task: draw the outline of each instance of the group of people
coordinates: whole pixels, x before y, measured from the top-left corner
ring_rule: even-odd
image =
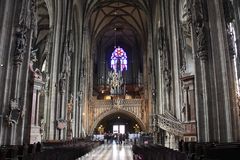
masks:
[[[128,134],[116,133],[105,133],[104,136],[104,142],[108,144],[111,143],[115,142],[117,144],[125,144],[129,142],[129,138]]]

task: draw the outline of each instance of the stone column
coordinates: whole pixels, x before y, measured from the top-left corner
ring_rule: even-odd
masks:
[[[183,88],[183,106],[182,110],[184,118],[183,120],[186,121],[188,121],[188,112],[189,102],[188,104],[189,100],[188,94],[189,86],[184,85]]]
[[[78,137],[79,125],[79,121],[78,119],[80,115],[78,114],[79,108],[79,102],[80,104],[79,97],[79,90],[81,90],[80,86],[82,77],[81,79],[82,71],[81,73],[82,59],[82,54],[81,49],[82,51],[82,45],[77,46],[79,47],[74,47],[75,51],[74,49],[73,61],[74,65],[73,71],[74,70],[73,80],[70,82],[73,83],[73,95],[74,99],[73,104],[73,113],[72,117],[73,121],[73,129],[72,127],[73,133],[73,137]],[[80,38],[76,38],[76,44],[82,44],[82,26],[73,31],[74,35],[76,35]]]
[[[204,121],[204,127],[200,129],[204,130],[205,141],[209,141],[209,123],[209,111],[208,113],[209,105],[209,98],[210,96],[208,92],[208,84],[209,82],[207,77],[208,75],[207,68],[208,70],[207,63],[207,56],[205,55],[201,55],[200,57],[201,73],[202,89],[203,97],[202,96],[203,103],[202,101],[203,105],[198,107],[203,107],[202,109],[204,117],[203,119]]]
[[[46,139],[49,131],[50,119],[50,115],[49,117],[50,112],[48,111],[52,108],[47,104],[49,104],[49,100],[50,84],[50,65],[51,67],[50,60],[50,51],[52,51],[52,35],[53,31],[51,27],[49,30],[49,32],[48,39],[46,44],[45,51],[44,51],[46,55],[46,71],[45,69],[46,74],[45,85],[44,104],[44,116],[42,120],[43,121],[42,128],[43,133],[42,134],[42,139]]]
[[[71,97],[70,101],[67,106],[67,139],[70,140],[72,139],[72,114],[73,104],[73,100]]]
[[[171,86],[172,88],[171,83],[172,78],[171,74],[171,70],[170,70],[166,68],[165,68],[163,72],[165,87],[165,95],[166,93],[165,98],[166,106],[165,106],[168,111],[171,111]]]
[[[11,123],[12,127],[7,129],[6,136],[9,140],[7,141],[11,144],[22,144],[25,138],[24,135],[25,131],[25,127],[28,123],[25,115],[29,115],[24,111],[26,111],[27,101],[27,91],[28,81],[29,73],[28,75],[29,67],[29,62],[31,49],[30,49],[32,37],[34,32],[35,26],[35,18],[34,14],[36,5],[35,0],[28,1],[24,0],[17,3],[15,13],[20,12],[14,16],[16,24],[13,25],[16,26],[14,34],[16,39],[13,42],[12,47],[13,45],[13,49],[8,50],[14,54],[11,54],[12,58],[10,63],[13,64],[9,74],[11,74],[10,82],[11,84],[10,89],[11,87],[11,95],[10,93],[11,104],[13,100],[19,110],[18,117],[17,119],[16,115],[16,110],[11,108],[9,112],[8,122],[11,121],[12,117],[18,122],[16,123]]]
[[[82,137],[83,133],[83,129],[85,120],[83,119],[86,118],[82,116],[83,112],[86,116],[86,113],[83,108],[84,106],[84,93],[82,92],[85,92],[84,87],[85,83],[84,85],[85,80],[86,70],[85,62],[86,64],[85,53],[85,45],[87,28],[85,25],[82,29],[82,45],[81,45],[82,47],[80,51],[79,62],[77,63],[80,63],[79,67],[80,73],[78,79],[78,93],[77,91],[78,102],[76,106],[75,107],[75,133],[76,137]],[[91,89],[90,85],[89,88]]]
[[[31,144],[39,142],[41,142],[40,126],[38,125],[40,124],[39,119],[39,99],[44,82],[43,83],[42,79],[35,78],[34,81],[33,88],[32,103],[31,112],[30,135],[30,141],[29,143]]]
[[[84,114],[82,110],[83,106],[83,101],[82,103],[83,99],[83,95],[82,91],[80,91],[78,96],[79,100],[79,103],[77,107],[78,108],[78,112],[76,113],[80,113],[78,115],[78,122],[79,126],[78,133],[78,137],[82,137],[83,135],[83,118],[86,118],[85,113]]]
[[[92,55],[90,53],[90,42],[89,29],[87,25],[85,25],[83,31],[83,40],[82,57],[81,61],[82,65],[81,66],[80,91],[82,91],[82,98],[80,99],[79,112],[79,123],[81,123],[82,127],[78,130],[80,130],[80,135],[82,135],[85,133],[83,132],[88,133],[89,125],[89,121],[91,121],[87,117],[91,116],[89,114],[88,106],[89,107],[88,101],[91,99],[92,95],[93,86],[92,77],[93,79],[92,70],[93,69],[92,66],[93,62],[91,58]],[[83,112],[85,115],[85,117],[82,117]]]
[[[163,37],[163,28],[164,27],[160,26],[160,22],[157,23],[159,23],[158,30],[158,45],[156,61],[156,93],[156,113],[154,114],[163,114],[164,112],[164,101],[163,87],[162,82],[163,84],[162,75],[162,67],[161,63],[163,63],[162,54],[163,56],[163,43],[162,45]]]
[[[207,12],[204,9],[202,0],[194,0],[193,2],[192,19],[193,17],[192,24],[192,31],[193,41],[195,38],[196,42],[192,44],[194,44],[195,59],[196,79],[196,84],[198,84],[196,89],[198,93],[197,92],[196,99],[197,104],[196,102],[197,110],[196,108],[198,135],[198,141],[201,142],[205,142],[209,141],[209,113],[210,105],[209,98],[211,97],[210,92],[209,80],[208,55],[208,32],[207,25],[208,25],[206,17]]]
[[[14,25],[14,11],[16,6],[16,2],[14,0],[11,0],[7,1],[1,1],[0,3],[2,6],[0,7],[1,9],[0,14],[1,14],[0,35],[1,35],[0,40],[0,89],[1,87],[0,97],[0,144],[6,144],[6,140],[8,140],[3,136],[8,134],[6,132],[7,130],[6,125],[4,118],[9,106],[9,98],[8,96],[10,91],[9,88],[10,84],[9,83],[10,76],[9,73],[12,66],[12,62],[10,60],[10,55],[11,57],[10,51],[9,49],[12,43],[12,36],[10,36],[12,31],[12,27],[10,27]]]
[[[210,128],[209,132],[211,135],[211,141],[228,142],[235,141],[234,130],[235,130],[234,126],[233,117],[234,117],[233,110],[234,102],[235,100],[233,92],[234,88],[233,86],[234,82],[234,76],[231,68],[231,58],[229,52],[229,48],[227,32],[226,28],[232,18],[227,16],[231,15],[232,8],[227,11],[225,7],[229,7],[229,0],[225,0],[219,1],[216,0],[212,1],[205,1],[207,4],[208,13],[209,21],[209,28],[211,32],[211,50],[212,54],[208,57],[211,63],[209,63],[210,67],[209,70],[212,71],[210,75],[213,87],[212,88],[212,96],[210,96],[213,104],[208,107],[213,111],[210,115],[211,121],[208,121],[213,125]]]
[[[64,40],[66,33],[66,22],[63,15],[66,14],[65,9],[67,1],[57,1],[56,3],[57,11],[54,15],[53,20],[54,24],[53,25],[53,44],[51,52],[51,60],[50,79],[49,84],[50,82],[49,88],[50,92],[49,93],[49,102],[48,107],[49,105],[48,116],[48,126],[47,130],[48,130],[46,138],[50,140],[57,139],[59,139],[59,130],[58,130],[56,125],[60,116],[60,106],[57,100],[58,100],[58,94],[60,93],[59,88],[59,72],[62,72],[59,68],[61,61],[59,60],[61,60],[60,56],[63,54],[63,50]]]
[[[65,113],[66,109],[65,98],[66,94],[67,80],[67,76],[65,72],[62,72],[60,76],[59,85],[59,110],[58,108],[59,114],[58,112],[59,116],[57,118],[58,123],[61,123],[66,124],[66,117]],[[64,139],[65,137],[64,138],[64,133],[66,129],[66,127],[62,128],[58,128],[59,134],[59,139]]]
[[[232,107],[231,111],[232,117],[232,122],[231,120],[233,127],[233,136],[235,140],[240,140],[240,134],[239,136],[240,130],[239,128],[240,124],[240,118],[239,113],[240,115],[239,109],[237,104],[237,100],[238,92],[237,94],[238,82],[236,70],[236,65],[235,60],[236,62],[235,54],[236,56],[235,45],[234,47],[235,43],[234,40],[233,33],[231,30],[230,26],[228,25],[227,31],[227,35],[229,51],[230,62],[231,66],[230,68],[231,72],[231,78],[228,79],[231,80],[231,84],[232,84],[230,87],[231,90],[230,93],[233,98],[232,103]],[[230,123],[229,125],[231,125]]]

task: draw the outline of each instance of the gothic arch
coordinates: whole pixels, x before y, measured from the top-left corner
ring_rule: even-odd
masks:
[[[90,129],[90,134],[92,135],[94,131],[95,128],[97,127],[98,123],[106,117],[112,114],[117,113],[122,113],[128,116],[133,119],[139,124],[141,129],[144,131],[146,131],[146,126],[145,126],[143,121],[134,115],[134,114],[122,109],[111,109],[111,110],[102,114],[95,120],[91,126],[93,126]]]

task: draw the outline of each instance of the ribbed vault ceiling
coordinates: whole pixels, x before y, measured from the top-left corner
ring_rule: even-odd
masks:
[[[132,45],[136,45],[138,40],[142,40],[146,38],[147,26],[147,16],[148,4],[146,0],[135,0],[131,1],[121,0],[118,1],[114,0],[102,0],[94,1],[90,0],[86,2],[86,15],[90,15],[89,20],[89,27],[91,35],[93,39],[97,40],[101,39],[102,43],[106,45],[111,45],[115,41],[121,41]]]

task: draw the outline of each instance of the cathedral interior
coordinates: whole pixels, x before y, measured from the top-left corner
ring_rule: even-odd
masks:
[[[120,133],[147,135],[151,138],[151,143],[160,145],[175,150],[179,150],[179,141],[199,144],[206,143],[237,144],[238,151],[240,147],[240,83],[240,30],[240,0],[90,0],[0,0],[0,146],[0,150],[6,146],[23,146],[24,144],[51,143],[84,139],[97,135]]]

